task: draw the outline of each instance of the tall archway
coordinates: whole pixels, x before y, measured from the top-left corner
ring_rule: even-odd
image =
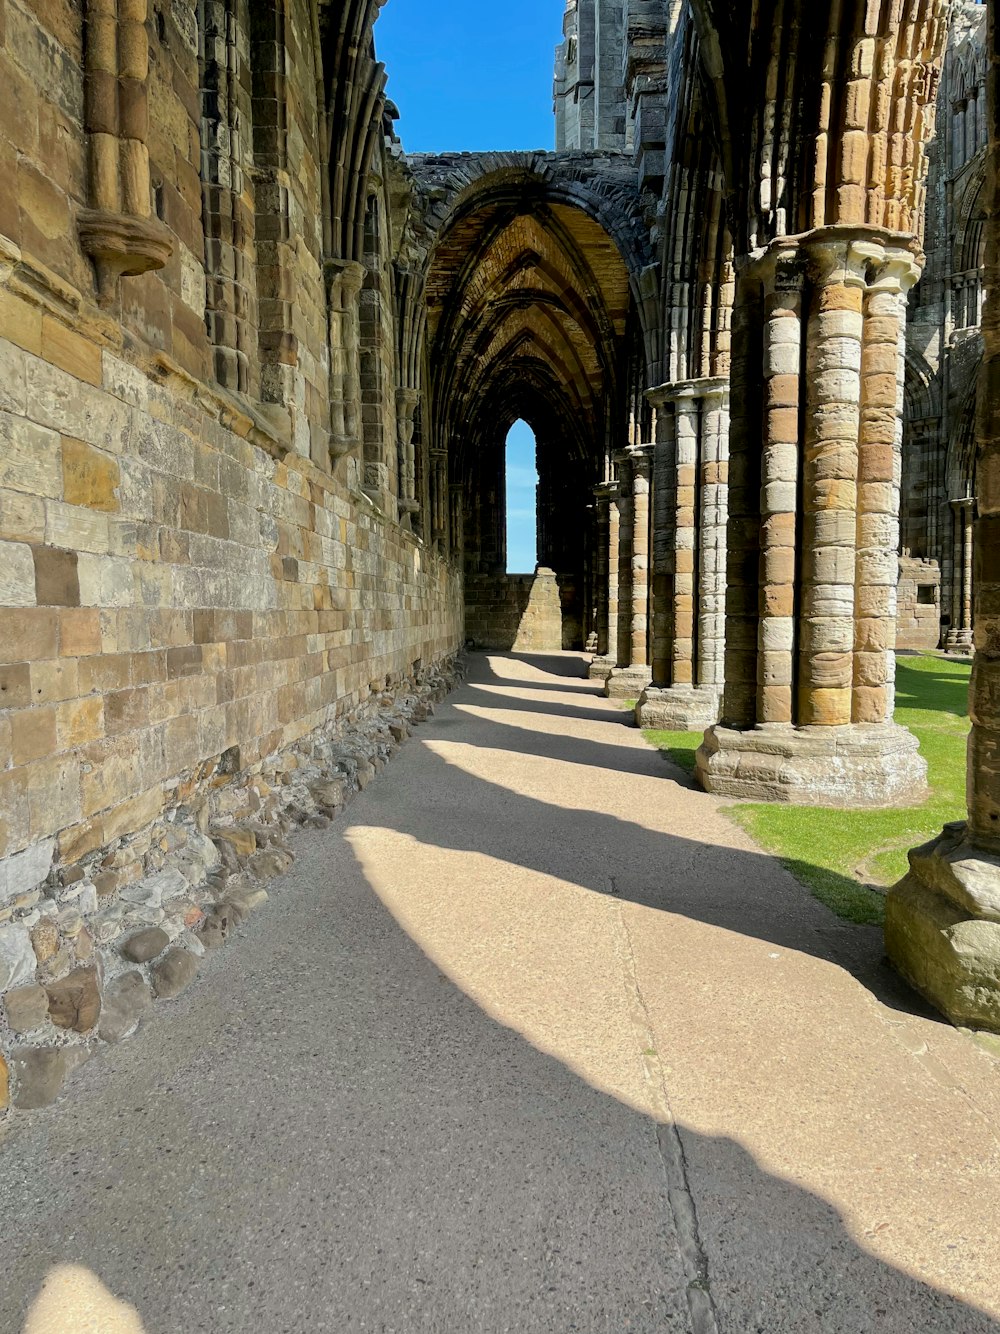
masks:
[[[448,453],[450,482],[462,499],[467,636],[482,647],[583,648],[593,614],[596,536],[593,489],[613,473],[615,452],[627,445],[641,415],[630,409],[646,387],[645,364],[629,273],[616,242],[590,212],[550,191],[545,180],[524,172],[485,178],[461,199],[433,249],[426,283],[432,438]],[[507,433],[518,419],[529,423],[537,442],[537,576],[508,575],[506,558],[505,467]]]

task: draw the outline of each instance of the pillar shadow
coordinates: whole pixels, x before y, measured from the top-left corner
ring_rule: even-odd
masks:
[[[303,845],[295,871],[231,949],[207,960],[199,985],[146,1021],[142,1038],[108,1050],[79,1074],[72,1108],[27,1120],[1,1154],[0,1328],[34,1334],[30,1313],[53,1266],[85,1266],[153,1332],[376,1329],[597,1334],[691,1329],[691,1307],[713,1306],[718,1330],[795,1334],[999,1334],[993,1316],[874,1255],[855,1240],[837,1209],[802,1184],[772,1174],[734,1138],[656,1119],[595,1086],[465,993],[394,919],[349,853],[332,852],[329,832]],[[63,1309],[60,1334],[77,1334],[72,1307]],[[375,783],[354,815],[365,815]],[[977,1234],[970,1218],[966,1252]]]

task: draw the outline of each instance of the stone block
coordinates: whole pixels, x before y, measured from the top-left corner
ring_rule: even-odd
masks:
[[[120,507],[118,491],[121,479],[120,466],[116,458],[82,441],[69,437],[63,439],[62,459],[64,498],[68,503],[106,512],[117,512]]]
[[[31,936],[26,927],[19,925],[0,926],[0,993],[33,980],[36,966],[36,958]]]
[[[80,600],[80,592],[77,568],[78,557],[75,551],[61,550],[48,546],[34,546],[33,551],[35,591],[35,600],[39,606],[78,607]]]
[[[152,1005],[152,992],[140,973],[131,971],[115,979],[106,989],[98,1034],[103,1041],[111,1043],[119,1042],[133,1030],[143,1015]]]
[[[13,855],[0,859],[0,905],[31,891],[44,882],[52,865],[55,843],[54,838],[47,838]]]
[[[172,948],[153,965],[152,974],[153,991],[158,999],[170,999],[175,997],[188,987],[197,975],[199,962],[195,955],[179,946]]]
[[[46,1023],[49,1014],[47,993],[43,987],[33,984],[16,988],[7,992],[3,999],[8,1025],[13,1033],[21,1035],[32,1032]]]
[[[163,952],[169,945],[171,939],[161,927],[151,927],[131,935],[121,946],[121,954],[132,963],[142,964],[150,962]]]
[[[93,967],[82,967],[73,970],[64,978],[46,988],[48,997],[50,1019],[58,1027],[82,1033],[88,1033],[97,1026],[101,1010],[101,997],[97,969]]]
[[[0,607],[30,607],[36,605],[34,565],[30,546],[6,541],[0,541]]]
[[[68,1048],[42,1048],[20,1047],[11,1052],[11,1066],[15,1081],[14,1106],[19,1109],[34,1110],[51,1105],[60,1094],[71,1067]]]

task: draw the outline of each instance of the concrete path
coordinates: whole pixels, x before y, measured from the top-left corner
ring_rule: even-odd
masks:
[[[517,658],[476,657],[470,678],[331,831],[301,836],[295,869],[186,996],[156,1011],[138,1036],[83,1068],[62,1107],[24,1119],[0,1150],[0,1329],[28,1334],[355,1331],[548,1331],[901,1334],[1000,1330],[1000,1065],[967,1038],[927,1016],[881,965],[877,935],[840,924],[661,759],[580,674],[579,657]],[[64,1314],[71,1305],[93,1313],[88,1324]]]

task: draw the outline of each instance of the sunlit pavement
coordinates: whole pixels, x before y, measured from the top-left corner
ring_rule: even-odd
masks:
[[[24,1117],[0,1149],[0,1329],[45,1334],[223,1331],[754,1331],[1000,1332],[1000,1065],[968,1038],[931,1018],[882,965],[877,933],[842,925],[663,760],[581,674],[580,657],[474,657],[470,683],[451,698],[331,830],[300,837],[296,867],[184,998],[158,1010],[136,1037],[85,1066],[58,1109]]]

